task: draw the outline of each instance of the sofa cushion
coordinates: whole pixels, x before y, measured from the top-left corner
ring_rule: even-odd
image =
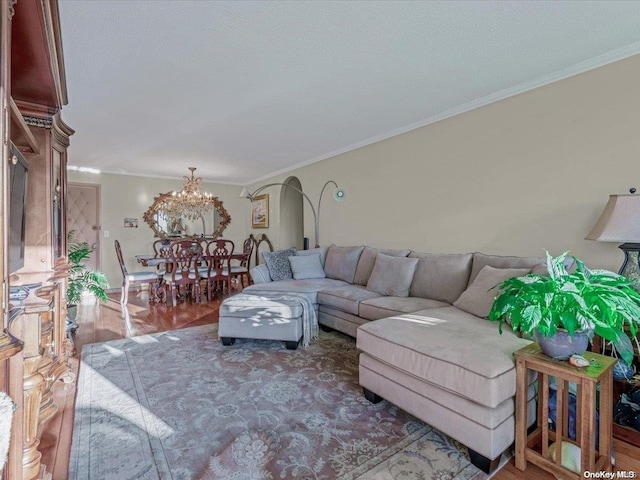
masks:
[[[360,257],[357,267],[353,283],[356,284],[366,286],[373,270],[378,253],[382,253],[389,256],[400,257],[405,257],[411,253],[409,249],[402,250],[380,249],[369,247],[365,247]]]
[[[405,297],[383,296],[377,298],[361,301],[359,308],[359,316],[367,320],[376,320],[390,316],[412,312],[430,308],[438,308],[448,306],[447,303],[434,300],[417,297]]]
[[[360,326],[357,333],[357,348],[371,356],[441,388],[458,394],[477,403],[492,408],[515,395],[515,368],[512,352],[532,342],[519,338],[506,326],[500,335],[496,325],[454,307],[450,306],[386,318]]]
[[[311,255],[320,254],[320,260],[323,267],[324,268],[326,257],[327,251],[327,247],[318,247],[313,249],[305,250],[298,250],[296,253],[297,256],[304,256]]]
[[[419,258],[409,295],[413,297],[421,297],[445,302],[452,304],[467,287],[471,268],[472,254],[439,254],[411,252],[409,258]]]
[[[292,279],[293,276],[288,257],[296,254],[297,249],[294,247],[288,249],[271,252],[263,252],[262,255],[269,272],[270,278],[274,281]]]
[[[377,256],[374,268],[367,284],[366,289],[384,295],[402,297],[408,297],[409,291],[418,260],[413,258],[395,257],[390,256],[380,253]]]
[[[293,278],[297,280],[326,278],[326,276],[321,263],[321,257],[319,253],[313,255],[293,256],[288,257],[293,275]]]
[[[479,317],[486,318],[488,315],[496,296],[499,292],[498,288],[500,284],[510,278],[524,276],[531,271],[526,268],[520,269],[512,268],[500,269],[485,265],[473,282],[461,295],[454,303],[453,305],[458,308]]]
[[[380,294],[370,291],[359,285],[346,285],[338,287],[324,289],[318,292],[318,303],[338,309],[354,315],[358,315],[360,301],[380,297]]]
[[[357,265],[364,246],[341,247],[332,244],[328,249],[324,267],[327,278],[341,280],[349,283],[353,283],[354,278]]]
[[[495,268],[525,268],[534,271],[534,273],[546,273],[546,259],[534,257],[499,256],[495,255],[487,255],[477,252],[473,254],[472,267],[469,282],[470,286],[484,266],[489,265]]]
[[[317,293],[321,290],[326,288],[349,285],[345,282],[338,280],[324,278],[322,279],[294,280],[285,280],[265,283],[255,284],[244,288],[242,293],[253,293],[261,291],[278,292],[285,293],[294,292],[303,293],[314,304],[318,304]]]

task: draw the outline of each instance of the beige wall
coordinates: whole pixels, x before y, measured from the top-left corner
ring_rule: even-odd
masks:
[[[143,214],[152,204],[157,194],[175,190],[181,190],[183,181],[107,174],[102,173],[98,175],[68,171],[68,182],[75,182],[101,184],[101,209],[102,231],[109,231],[109,238],[102,237],[102,254],[101,259],[102,269],[108,277],[112,288],[120,288],[122,277],[117,261],[113,244],[114,240],[120,241],[127,267],[132,271],[143,269],[135,260],[134,255],[144,253],[153,253],[152,245],[155,240],[152,229],[143,221]],[[238,250],[242,250],[242,242],[247,236],[247,223],[249,204],[247,200],[239,198],[240,187],[220,184],[204,183],[204,189],[214,194],[222,201],[232,220],[224,233],[224,237],[233,240]],[[125,217],[138,218],[138,228],[124,228]],[[70,149],[70,157],[73,158],[73,151]]]
[[[461,252],[480,251],[493,254],[542,255],[544,248],[557,255],[567,249],[591,266],[618,270],[623,258],[616,245],[583,240],[612,193],[625,193],[631,186],[640,187],[640,56],[636,56],[421,128],[261,182],[281,182],[291,175],[298,176],[305,192],[316,202],[325,180],[332,179],[348,191],[348,198],[341,204],[333,202],[328,188],[323,199],[320,234],[321,244],[365,244],[382,247],[405,247],[428,252]],[[278,187],[272,187],[270,236],[277,242]],[[313,241],[313,221],[305,203],[305,235]]]

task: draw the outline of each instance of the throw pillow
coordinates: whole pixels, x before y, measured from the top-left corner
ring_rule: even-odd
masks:
[[[373,270],[367,284],[366,289],[387,296],[408,297],[410,288],[418,261],[418,258],[394,257],[379,253],[377,256]]]
[[[356,269],[360,256],[365,246],[344,247],[332,245],[328,249],[324,267],[327,278],[341,280],[353,284]]]
[[[295,247],[274,252],[263,252],[262,255],[269,272],[271,280],[275,281],[289,279],[293,279],[293,275],[288,257],[295,255],[297,250]]]
[[[319,252],[313,255],[293,256],[288,257],[293,274],[293,278],[297,280],[326,278],[326,276],[321,263],[321,256]]]
[[[482,318],[486,318],[492,306],[496,296],[499,292],[498,288],[500,284],[510,278],[523,276],[529,273],[531,269],[525,268],[497,268],[487,265],[482,268],[472,283],[460,296],[453,304],[455,307]]]
[[[316,255],[319,254],[320,256],[320,262],[324,268],[327,251],[327,247],[318,247],[313,249],[305,250],[298,250],[296,254],[298,256],[312,255]]]
[[[409,255],[410,251],[409,249],[402,250],[384,249],[380,249],[369,247],[365,247],[360,257],[357,267],[354,279],[354,284],[366,286],[374,267],[377,256],[380,253],[391,256],[400,257],[405,257]]]

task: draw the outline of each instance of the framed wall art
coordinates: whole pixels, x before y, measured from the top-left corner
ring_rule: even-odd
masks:
[[[251,228],[269,228],[269,194],[263,194],[255,197],[254,198],[251,204]]]

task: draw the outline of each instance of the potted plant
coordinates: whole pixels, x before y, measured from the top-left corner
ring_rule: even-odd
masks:
[[[87,242],[79,242],[75,241],[76,231],[70,231],[68,235],[68,260],[70,267],[66,299],[67,301],[68,323],[70,323],[70,329],[75,330],[75,312],[84,292],[91,292],[99,301],[107,301],[108,297],[106,291],[109,287],[108,281],[104,273],[90,270],[87,266],[87,262],[93,253]]]
[[[488,316],[489,320],[499,322],[500,333],[505,322],[509,323],[512,328],[536,339],[544,353],[555,358],[566,358],[576,353],[580,354],[585,351],[594,333],[615,346],[618,355],[629,365],[635,356],[626,331],[634,339],[640,323],[640,294],[632,287],[633,283],[622,276],[606,270],[590,270],[580,260],[565,253],[554,258],[547,252],[547,275],[534,274],[508,279],[499,286],[500,292],[496,298]],[[565,337],[569,343],[567,351],[560,353],[546,345],[549,340],[552,347],[560,343],[558,336]],[[574,260],[576,267],[574,273],[569,273],[565,264],[568,257]]]

